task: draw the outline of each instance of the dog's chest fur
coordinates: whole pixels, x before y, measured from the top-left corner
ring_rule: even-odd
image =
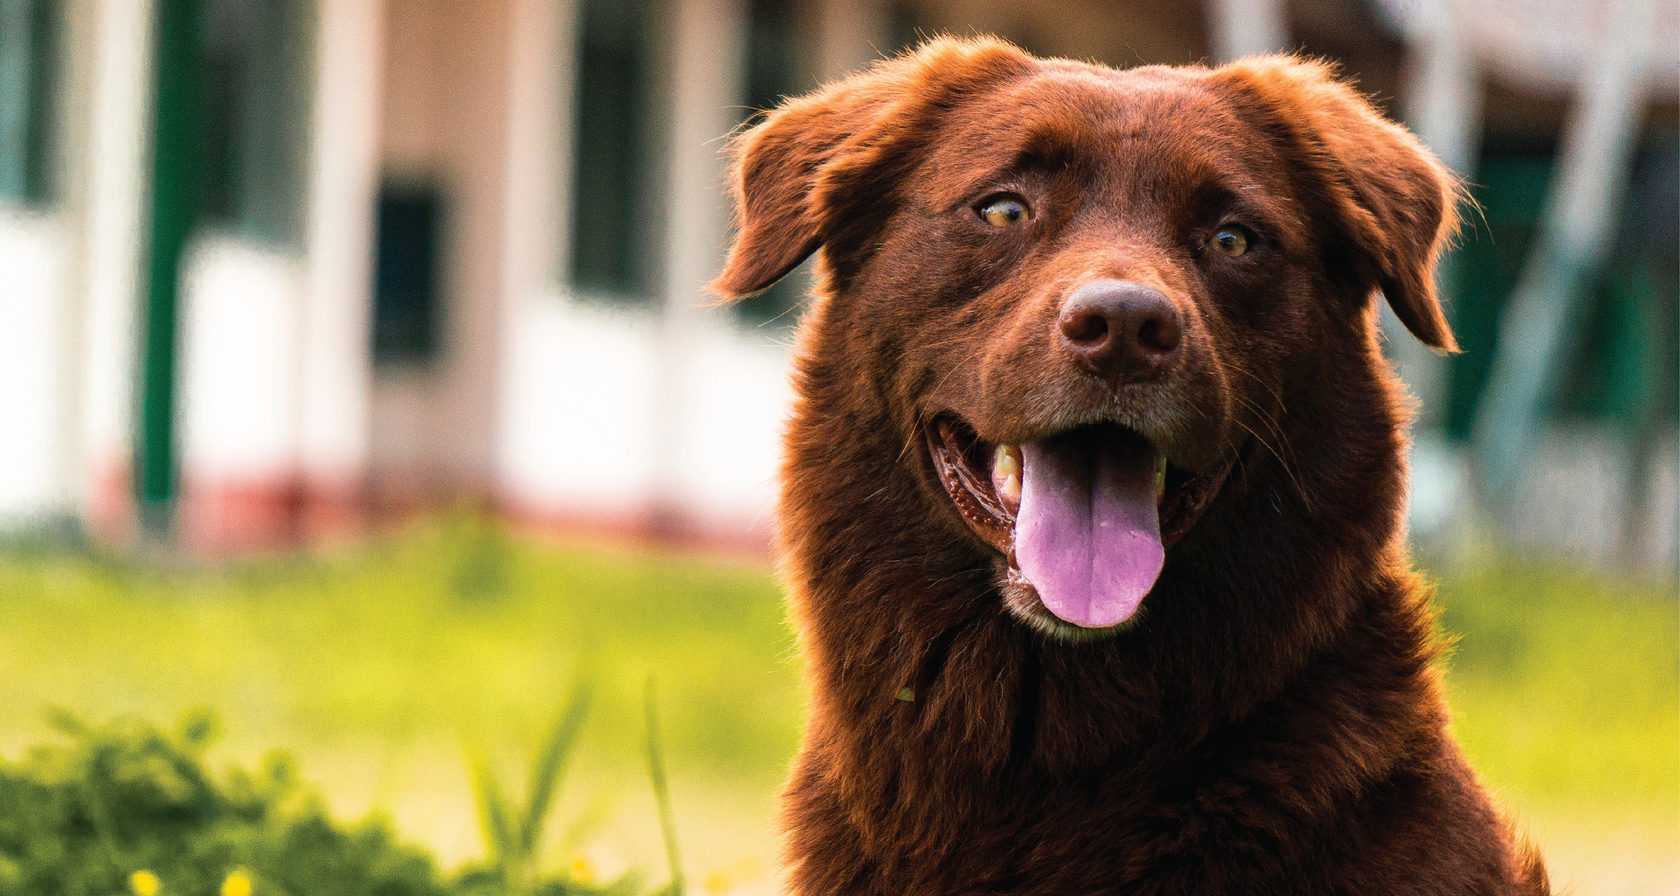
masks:
[[[850,469],[828,446],[862,420],[809,394],[793,428],[787,495],[789,570],[815,692],[811,727],[785,798],[798,893],[1438,893],[1444,881],[1494,882],[1516,866],[1500,823],[1442,729],[1443,711],[1430,666],[1434,653],[1428,613],[1410,576],[1391,572],[1341,601],[1358,608],[1304,663],[1275,649],[1285,627],[1260,626],[1253,641],[1208,640],[1167,628],[1154,640],[1066,645],[1048,641],[981,599],[991,584],[947,535],[930,534],[902,511],[923,497],[907,478]],[[1256,570],[1230,569],[1218,545],[1246,537],[1214,531],[1186,545],[1187,578],[1231,600],[1286,604],[1295,595],[1343,587],[1329,568],[1308,565],[1301,576],[1259,581]],[[1432,853],[1439,866],[1398,883],[1380,856],[1421,852]],[[1371,544],[1356,566],[1395,567],[1394,544]],[[1247,534],[1256,552],[1283,550],[1260,533]],[[896,606],[922,608],[909,618],[888,611]],[[1277,665],[1295,667],[1280,685]]]

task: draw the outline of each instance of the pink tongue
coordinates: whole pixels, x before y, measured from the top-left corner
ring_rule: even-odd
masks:
[[[1160,573],[1164,558],[1157,511],[1153,449],[1140,437],[1119,431],[1085,429],[1066,436],[1021,446],[1024,466],[1020,509],[1016,521],[1015,553],[1019,569],[1051,612],[1066,621],[1085,628],[1104,628],[1131,618]]]

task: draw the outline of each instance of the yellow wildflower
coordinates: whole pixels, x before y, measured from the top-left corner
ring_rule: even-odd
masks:
[[[139,870],[132,873],[129,877],[129,885],[132,892],[137,896],[157,896],[161,889],[161,880],[156,874],[148,870]]]
[[[221,889],[221,896],[252,896],[253,890],[253,882],[249,873],[241,869],[230,873],[223,883]]]

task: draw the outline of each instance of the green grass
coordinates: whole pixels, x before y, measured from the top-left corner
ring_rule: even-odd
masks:
[[[1442,629],[1458,639],[1448,661],[1447,687],[1457,736],[1485,780],[1548,856],[1556,885],[1573,884],[1581,894],[1675,892],[1680,886],[1680,615],[1673,583],[1644,583],[1592,577],[1564,568],[1491,566],[1442,580],[1437,594]]]
[[[250,762],[271,747],[291,750],[337,811],[354,816],[378,809],[451,862],[483,855],[467,756],[483,754],[510,780],[519,780],[576,679],[587,673],[596,692],[559,813],[559,859],[597,863],[604,876],[631,865],[657,874],[665,857],[648,780],[644,694],[650,675],[659,681],[658,708],[682,842],[697,874],[733,869],[737,877],[759,877],[770,860],[773,793],[797,744],[801,699],[794,641],[784,624],[779,590],[768,566],[607,548],[555,547],[458,518],[336,555],[174,571],[97,557],[14,550],[0,559],[0,752],[13,756],[47,732],[45,709],[60,705],[95,720],[124,713],[166,722],[195,707],[209,707],[224,719],[223,757]]]
[[[94,720],[124,713],[165,722],[196,706],[217,711],[227,734],[218,755],[248,763],[272,747],[290,750],[340,814],[388,813],[404,833],[453,861],[483,856],[468,756],[485,756],[507,781],[525,781],[526,765],[581,676],[593,682],[594,698],[554,822],[553,859],[663,873],[665,850],[648,781],[645,688],[656,677],[665,762],[687,873],[698,891],[768,892],[774,793],[798,741],[801,691],[795,644],[784,623],[779,589],[767,565],[592,546],[555,546],[458,517],[369,545],[321,556],[176,570],[88,555],[15,549],[0,555],[0,754],[13,755],[47,734],[45,708],[59,705]],[[1458,735],[1486,780],[1536,835],[1566,882],[1621,874],[1625,889],[1583,886],[1581,894],[1672,889],[1680,842],[1680,615],[1671,586],[1630,584],[1534,568],[1499,567],[1443,578],[1439,592],[1443,628],[1458,638],[1446,676]]]
[[[1612,585],[1561,571],[1485,570],[1444,585],[1439,596],[1442,628],[1460,637],[1447,665],[1456,732],[1480,763],[1496,771],[1525,796],[1583,806],[1606,802],[1624,809],[1669,808],[1680,795],[1680,654],[1676,647],[1680,624],[1675,602],[1654,586]]]
[[[10,731],[38,714],[28,701],[94,704],[106,711],[160,712],[205,703],[224,709],[230,720],[324,737],[435,726],[534,743],[579,671],[598,677],[597,725],[611,731],[640,731],[642,689],[650,672],[664,681],[667,723],[694,756],[730,773],[764,773],[792,747],[799,703],[791,637],[784,629],[778,590],[769,572],[756,566],[539,546],[470,524],[455,524],[335,557],[254,563],[210,571],[172,572],[61,556],[15,557],[0,567],[0,685],[8,694],[0,718]]]

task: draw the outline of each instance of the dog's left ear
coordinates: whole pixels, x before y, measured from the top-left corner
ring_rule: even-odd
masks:
[[[930,39],[911,52],[879,62],[867,70],[786,103],[731,141],[738,230],[723,271],[711,285],[724,298],[739,298],[767,288],[822,246],[866,246],[875,239],[874,211],[892,201],[890,185],[909,172],[918,160],[917,146],[943,113],[989,84],[1026,73],[1032,60],[1012,45],[996,39]]]
[[[726,300],[740,298],[768,288],[822,245],[819,210],[813,200],[819,174],[854,139],[857,132],[869,128],[892,99],[871,89],[862,77],[789,102],[732,141],[734,188],[739,228],[723,270],[710,287]]]
[[[1380,289],[1400,321],[1424,344],[1447,354],[1459,350],[1437,297],[1434,280],[1437,258],[1457,229],[1458,181],[1409,131],[1387,119],[1367,100],[1338,78],[1327,64],[1286,56],[1263,56],[1240,60],[1217,70],[1213,77],[1239,90],[1281,135],[1322,194],[1307,201],[1329,206],[1319,213],[1329,215],[1324,251],[1331,268],[1351,277],[1360,290]]]

